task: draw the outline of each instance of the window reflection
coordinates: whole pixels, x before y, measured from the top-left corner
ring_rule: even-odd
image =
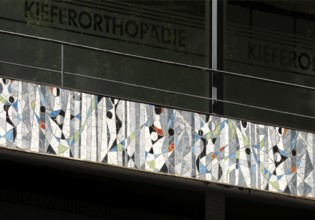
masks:
[[[315,70],[314,31],[315,5],[309,1],[225,1],[224,31],[224,43],[223,70],[245,74],[252,76],[305,86],[315,86]],[[313,100],[315,97],[314,91],[308,89],[289,86],[287,85],[224,75],[220,92],[221,97],[225,99],[242,103],[270,108],[287,112],[291,112],[311,116],[315,116],[315,106]],[[308,122],[306,128],[304,122],[300,123],[299,121],[292,123],[289,116],[280,116],[267,112],[262,114],[258,111],[254,109],[249,109],[249,115],[256,120],[265,120],[267,117],[267,122],[272,123],[276,120],[285,125],[307,129],[313,129],[315,121]],[[223,114],[233,114],[233,108],[225,104]],[[236,111],[235,116],[239,115]]]

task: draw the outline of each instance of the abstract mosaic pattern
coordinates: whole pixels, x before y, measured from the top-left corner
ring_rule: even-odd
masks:
[[[262,125],[247,122],[177,110],[94,95],[52,87],[17,81],[1,79],[0,88],[0,146],[8,148],[19,149],[109,164],[155,172],[161,172],[181,176],[241,186],[300,196],[315,197],[314,149],[315,141],[314,134],[281,128]]]

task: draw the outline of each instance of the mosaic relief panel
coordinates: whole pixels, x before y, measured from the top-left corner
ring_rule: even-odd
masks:
[[[314,135],[309,133],[207,115],[121,100],[62,89],[58,88],[11,80],[1,79],[0,88],[0,146],[8,148],[24,150],[120,166],[161,173],[241,186],[300,196],[315,197],[314,166]]]

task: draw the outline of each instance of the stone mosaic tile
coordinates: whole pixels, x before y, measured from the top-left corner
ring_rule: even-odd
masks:
[[[0,146],[8,148],[19,149],[40,153],[49,154],[119,166],[204,180],[300,196],[314,197],[314,145],[315,139],[313,134],[284,128],[268,126],[247,122],[144,104],[46,86],[6,79],[1,79],[0,88]]]

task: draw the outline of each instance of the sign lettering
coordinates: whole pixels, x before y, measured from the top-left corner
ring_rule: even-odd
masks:
[[[101,11],[88,11],[83,8],[81,9],[76,9],[69,7],[64,7],[51,3],[27,0],[25,0],[25,17],[29,22],[34,23],[63,26],[70,28],[82,29],[109,35],[114,35],[125,38],[143,40],[145,39],[151,42],[159,44],[170,45],[182,47],[186,47],[186,30],[156,23],[142,21],[131,16],[115,16],[99,12]]]

